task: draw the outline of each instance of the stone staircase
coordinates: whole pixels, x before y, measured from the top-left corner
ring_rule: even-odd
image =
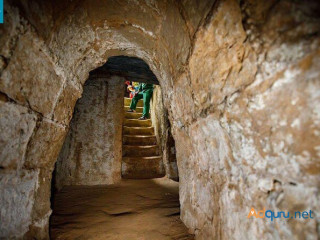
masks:
[[[131,98],[124,98],[124,107],[123,136],[123,147],[122,170],[122,177],[129,179],[145,179],[163,177],[165,174],[162,159],[157,141],[152,124],[151,120],[138,120],[138,118],[142,116],[143,106],[143,100],[139,101],[137,106],[136,113],[130,113],[126,112],[129,108],[131,102]]]

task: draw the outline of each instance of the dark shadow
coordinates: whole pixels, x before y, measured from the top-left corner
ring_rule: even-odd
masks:
[[[154,74],[145,61],[141,59],[136,57],[120,56],[109,57],[107,62],[102,66],[90,72],[90,76],[94,75],[96,76],[115,75],[123,77],[127,80],[137,82],[148,83],[152,84],[159,85],[159,82]]]

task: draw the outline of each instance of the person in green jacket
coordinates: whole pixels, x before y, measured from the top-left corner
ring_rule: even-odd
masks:
[[[150,102],[153,92],[153,84],[143,83],[141,83],[140,82],[138,91],[132,99],[128,112],[135,112],[136,107],[139,100],[142,99],[143,99],[144,102],[142,103],[144,104],[143,108],[143,112],[142,117],[139,118],[139,120],[144,120],[149,118]]]

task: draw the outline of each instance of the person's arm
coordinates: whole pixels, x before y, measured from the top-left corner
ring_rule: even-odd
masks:
[[[142,83],[139,83],[139,87],[138,92],[142,91]]]

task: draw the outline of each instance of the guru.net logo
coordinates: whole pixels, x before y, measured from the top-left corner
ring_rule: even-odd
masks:
[[[301,219],[299,218],[306,219],[313,219],[314,217],[314,212],[311,211],[313,210],[306,211],[302,211],[304,212],[298,211],[294,212],[294,214],[290,215],[290,212],[279,211],[265,210],[265,207],[263,210],[259,211],[255,211],[254,207],[253,209],[252,207],[247,217],[248,218],[254,217],[257,218],[267,218],[271,220],[272,221],[275,219],[279,218],[283,218],[288,219],[288,218],[293,219]]]
[[[0,24],[4,23],[3,22],[3,0],[0,0]]]

